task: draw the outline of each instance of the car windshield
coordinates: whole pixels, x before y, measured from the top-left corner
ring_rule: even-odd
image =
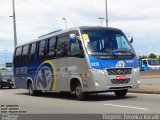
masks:
[[[156,60],[148,60],[148,64],[151,65],[160,65],[160,63]]]
[[[122,31],[118,30],[114,30],[100,29],[93,29],[89,30],[82,30],[82,35],[85,45],[86,49],[88,53],[88,54],[93,55],[114,55],[118,56],[127,55],[131,56],[135,55],[135,53],[132,47],[126,38]]]
[[[11,79],[13,75],[13,72],[11,71],[0,71],[0,77],[3,79]]]

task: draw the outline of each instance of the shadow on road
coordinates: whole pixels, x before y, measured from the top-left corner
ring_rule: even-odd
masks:
[[[137,98],[137,96],[131,95],[126,95],[126,96],[122,98],[118,98],[113,94],[115,93],[107,93],[103,94],[105,93],[101,94],[100,93],[98,94],[91,94],[86,97],[83,101],[89,102],[94,101],[104,101],[115,100],[126,99],[130,99]],[[33,96],[34,97],[48,98],[59,99],[74,100],[75,102],[76,98],[75,95],[70,93],[42,93],[44,94]],[[15,94],[22,95],[26,95],[31,97],[33,97],[28,94],[30,93],[17,93]]]

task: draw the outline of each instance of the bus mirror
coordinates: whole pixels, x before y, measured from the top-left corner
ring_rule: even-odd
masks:
[[[128,39],[130,43],[133,43],[133,36],[132,35],[128,35]]]
[[[74,34],[70,34],[70,43],[76,43],[76,35]]]

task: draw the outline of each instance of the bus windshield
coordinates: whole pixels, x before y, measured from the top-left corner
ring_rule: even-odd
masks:
[[[160,63],[156,60],[148,60],[148,64],[151,65],[160,65]]]
[[[85,45],[87,52],[91,55],[95,55],[99,56],[106,55],[127,56],[134,56],[135,54],[135,53],[132,47],[125,36],[120,30],[116,30],[98,29],[93,29],[89,30],[82,30],[82,35]]]

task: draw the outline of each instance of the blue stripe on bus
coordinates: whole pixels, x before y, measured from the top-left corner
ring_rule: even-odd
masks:
[[[120,62],[124,63],[124,66],[122,67],[126,67],[135,68],[139,67],[139,65],[138,60],[136,56],[132,59],[118,60],[105,60],[93,57],[94,56],[89,56],[90,63],[92,68],[97,69],[103,69],[114,68],[118,68],[117,63]]]

